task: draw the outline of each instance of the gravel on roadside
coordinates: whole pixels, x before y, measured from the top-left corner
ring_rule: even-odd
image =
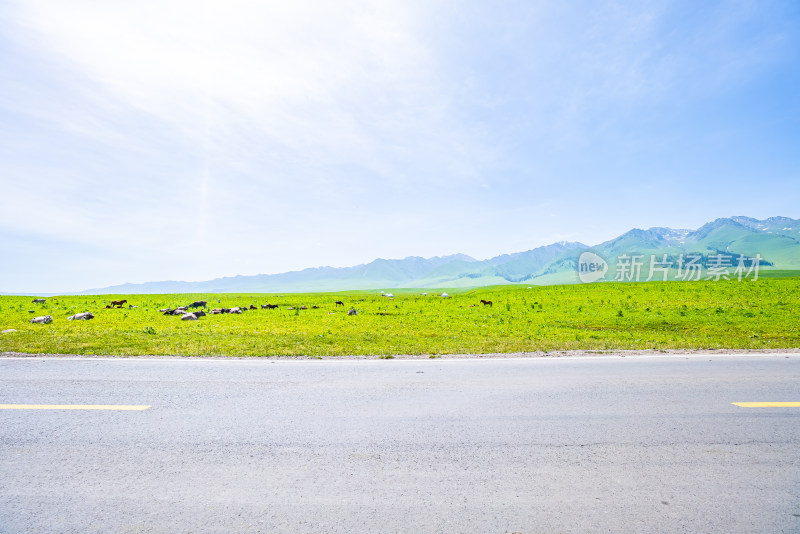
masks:
[[[427,354],[312,356],[301,355],[293,356],[172,356],[148,355],[101,355],[55,354],[4,352],[0,353],[0,358],[88,358],[184,359],[275,360],[372,360],[385,359],[408,360],[439,359],[499,359],[522,358],[560,358],[583,357],[628,357],[662,355],[736,355],[775,354],[800,355],[800,348],[792,349],[670,349],[581,351],[581,350],[568,351],[496,353],[478,354]]]

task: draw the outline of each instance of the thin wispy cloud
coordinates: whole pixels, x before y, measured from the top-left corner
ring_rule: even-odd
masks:
[[[755,94],[796,110],[798,98],[788,87],[797,79],[798,12],[785,4],[651,2],[624,3],[340,2],[64,2],[25,0],[0,5],[0,111],[2,115],[0,230],[16,256],[40,253],[63,268],[39,287],[43,271],[25,269],[24,262],[6,263],[8,289],[70,290],[122,282],[276,272],[323,264],[348,265],[382,257],[463,252],[480,257],[546,244],[565,234],[590,243],[639,224],[687,226],[736,211],[755,216],[786,215],[797,188],[746,213],[748,194],[710,187],[685,194],[701,173],[715,184],[742,184],[753,161],[762,156],[765,170],[783,183],[797,173],[798,159],[788,151],[787,120],[764,102],[742,108]],[[657,215],[644,197],[657,185],[661,201],[684,204]],[[770,121],[774,125],[756,134],[747,128]],[[725,204],[711,212],[697,211],[715,201]]]

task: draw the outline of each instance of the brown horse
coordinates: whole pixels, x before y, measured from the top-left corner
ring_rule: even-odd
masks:
[[[118,301],[111,301],[110,305],[113,306],[117,306],[122,307],[123,304],[127,303],[127,300],[120,300]]]
[[[484,306],[488,305],[488,306],[492,307],[493,305],[492,301],[488,300],[483,300],[482,298],[480,301]]]
[[[341,301],[335,301],[335,305],[338,306],[344,306],[344,303]]]

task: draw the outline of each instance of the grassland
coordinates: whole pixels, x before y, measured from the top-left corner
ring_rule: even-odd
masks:
[[[495,353],[539,351],[641,349],[775,349],[800,347],[800,277],[751,281],[616,283],[551,286],[504,286],[454,291],[449,298],[439,297],[439,291],[421,295],[421,290],[395,291],[391,299],[372,291],[274,295],[247,295],[221,294],[66,296],[49,298],[45,304],[32,304],[32,297],[0,297],[0,331],[12,329],[16,331],[0,334],[0,352],[130,355],[306,356]],[[210,315],[195,321],[181,321],[179,317],[162,315],[158,309],[188,304],[195,300],[208,300],[210,307],[259,306],[241,315]],[[107,302],[124,298],[137,308],[105,309]],[[95,313],[94,321],[67,321],[67,316],[86,311]],[[53,324],[30,324],[31,317],[51,314]],[[279,304],[278,310],[262,310],[259,304]],[[492,307],[480,305],[480,299],[492,300]],[[359,312],[354,317],[345,313],[352,307]],[[345,301],[345,307],[333,305],[336,300]],[[306,305],[308,310],[287,309]]]

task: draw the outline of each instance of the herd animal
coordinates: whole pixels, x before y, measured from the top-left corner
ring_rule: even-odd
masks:
[[[200,317],[207,315],[204,311],[200,310],[197,311],[183,314],[182,313],[181,320],[196,320]]]
[[[182,320],[194,320],[207,315],[205,311],[195,309],[200,308],[207,308],[207,301],[195,301],[190,304],[173,308],[163,308],[158,310],[161,314],[169,316],[180,316]],[[257,310],[258,306],[252,305],[246,306],[227,308],[214,308],[207,313],[214,315],[221,314],[241,314],[246,311],[251,310]],[[89,312],[83,312],[68,317],[68,320],[90,320],[95,317],[93,313]],[[32,318],[30,322],[40,324],[50,324],[53,320],[51,315]],[[108,309],[115,308],[120,308],[127,303],[126,299],[112,301],[104,307]],[[279,308],[279,304],[263,304],[259,307],[262,309],[274,310]],[[297,307],[287,307],[286,310],[307,310],[309,309],[305,304]],[[32,303],[42,304],[46,302],[46,299],[34,299]],[[334,302],[335,307],[344,306],[344,302],[339,300]],[[357,313],[355,309],[350,309],[347,315],[354,315]],[[319,305],[313,305],[310,309],[320,309]],[[136,308],[138,307],[130,304],[129,308]]]
[[[175,308],[166,308],[158,310],[164,315],[170,315],[181,316],[181,320],[196,320],[200,317],[208,315],[231,314],[241,314],[246,311],[259,309],[254,305],[226,308],[216,308],[212,309],[207,313],[202,310],[190,311],[188,310],[202,307],[207,309],[207,301],[196,301],[191,304]],[[267,305],[277,308],[277,305]]]
[[[182,320],[194,320],[207,315],[205,311],[196,309],[201,308],[207,309],[207,301],[195,301],[188,305],[175,308],[165,308],[158,310],[164,315],[180,316]],[[257,310],[258,306],[252,305],[228,308],[213,308],[209,313],[213,315],[222,314],[240,314],[249,310]],[[95,316],[90,312],[83,312],[68,317],[68,321],[77,320],[92,320]],[[33,317],[30,322],[36,324],[49,324],[53,322],[52,315]],[[105,308],[116,307],[120,308],[127,303],[127,299],[111,301]],[[259,308],[271,310],[278,309],[280,305],[274,304],[262,304]],[[287,307],[286,310],[305,310],[309,309],[305,304],[298,307]],[[481,299],[480,304],[490,307],[494,306],[491,300]],[[358,311],[354,308],[350,308],[346,313],[351,316],[357,315]],[[47,299],[33,299],[33,303],[41,304],[45,303]],[[334,302],[335,307],[344,306],[344,301],[338,300]],[[313,305],[311,309],[320,309],[319,305]],[[392,298],[391,294],[383,293],[383,295]],[[447,297],[447,293],[443,293],[442,297]],[[130,309],[138,307],[130,305]],[[189,309],[197,310],[190,313]]]
[[[94,314],[90,312],[84,312],[73,315],[66,319],[70,321],[75,320],[90,320],[94,318]],[[49,315],[35,317],[29,321],[34,324],[49,324],[53,322],[53,317]]]
[[[207,301],[195,301],[188,305],[174,308],[165,308],[157,310],[164,315],[180,316],[182,320],[197,320],[201,317],[206,316],[206,312],[197,308],[207,308]],[[240,314],[249,310],[257,310],[258,306],[252,305],[228,308],[215,308],[208,313],[212,314]],[[96,318],[92,312],[81,312],[68,317],[67,321],[84,320],[90,320]],[[53,322],[53,317],[49,315],[35,317],[29,321],[34,324],[49,324]],[[112,301],[104,308],[121,308],[127,303],[126,299]],[[279,308],[279,304],[261,304],[261,309],[275,310]],[[287,307],[286,310],[308,310],[309,306],[301,305],[297,307]],[[38,304],[44,304],[47,299],[35,299],[31,302]],[[353,316],[359,313],[352,307],[346,314]],[[344,306],[344,301],[334,301],[335,307]],[[313,305],[310,309],[320,309],[319,305]],[[137,308],[138,306],[130,305],[129,308]]]
[[[203,312],[189,312],[190,309],[201,307],[206,308],[207,301],[196,301],[191,304],[175,308],[166,308],[158,310],[165,315],[180,315],[182,320],[195,320],[199,317],[207,315]],[[234,307],[230,308],[214,308],[207,313],[213,315],[228,314],[241,314],[246,311],[259,309],[258,306],[252,304],[247,306]],[[315,305],[309,307],[305,305],[301,305],[296,307],[290,306],[285,309],[290,310],[298,310],[319,309],[322,307]],[[279,304],[268,304],[260,304],[260,309],[274,310],[279,308]],[[343,301],[335,301],[334,306],[344,306]],[[348,314],[353,316],[354,314],[352,309]],[[192,315],[195,317],[188,317]]]

